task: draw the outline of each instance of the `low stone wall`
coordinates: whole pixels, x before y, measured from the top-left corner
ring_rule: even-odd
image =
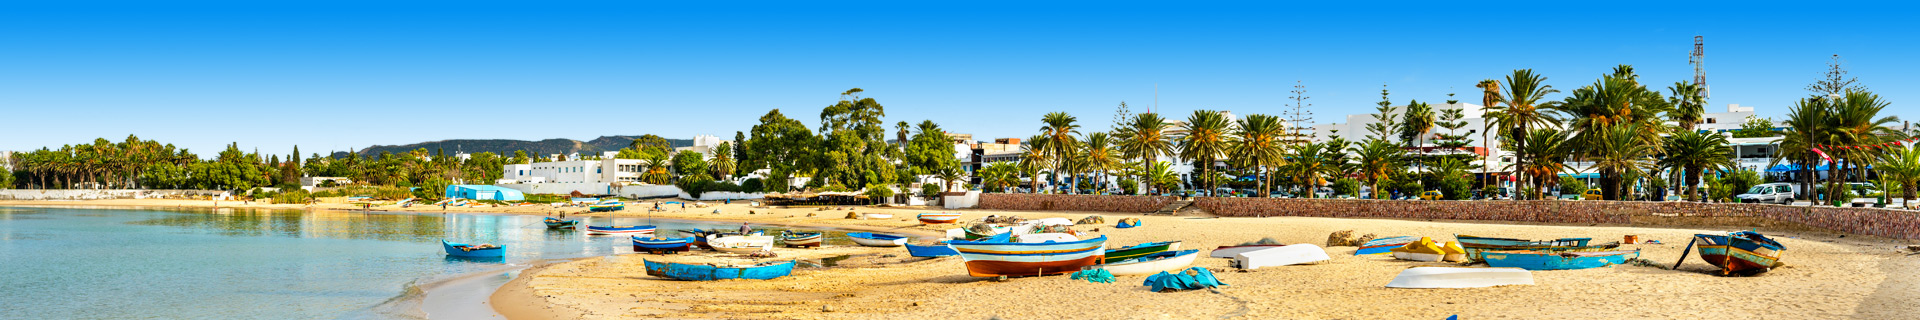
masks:
[[[158,190],[136,189],[0,189],[0,200],[94,200],[117,199],[227,199],[232,195],[226,191],[212,190]]]
[[[1029,194],[1003,193],[984,193],[979,196],[977,208],[999,210],[1037,210],[1060,211],[1091,211],[1145,213],[1157,211],[1173,201],[1175,197],[1155,196],[1087,195]]]
[[[1428,219],[1475,220],[1551,223],[1588,223],[1635,224],[1636,217],[1742,218],[1759,218],[1840,232],[1903,239],[1920,239],[1920,214],[1911,211],[1868,208],[1849,208],[1717,203],[1589,201],[1414,201],[1322,199],[1218,198],[1204,197],[1195,199],[1195,206],[1220,216],[1257,217],[1270,216],[1291,216],[1357,218]]]

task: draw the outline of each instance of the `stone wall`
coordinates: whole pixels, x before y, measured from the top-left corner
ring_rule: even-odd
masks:
[[[1414,201],[1318,199],[1222,198],[1201,197],[1193,204],[1216,215],[1244,217],[1291,216],[1354,218],[1433,219],[1507,221],[1549,223],[1588,223],[1633,224],[1656,217],[1719,218],[1755,218],[1796,224],[1839,232],[1903,239],[1920,239],[1920,214],[1911,211],[1869,208],[1849,208],[1717,203],[1663,202],[1577,201]]]
[[[1174,197],[1156,196],[1085,195],[1031,194],[1001,193],[984,193],[979,196],[978,209],[1005,210],[1085,211],[1143,213],[1155,212],[1176,199]]]

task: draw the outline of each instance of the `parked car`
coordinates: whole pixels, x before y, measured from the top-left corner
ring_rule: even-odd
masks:
[[[1604,194],[1600,190],[1594,189],[1589,189],[1584,192],[1582,196],[1583,200],[1604,200]]]
[[[1426,191],[1419,195],[1420,200],[1440,200],[1444,198],[1444,194],[1440,191],[1436,190],[1430,190]]]
[[[1791,185],[1786,183],[1768,183],[1754,186],[1744,193],[1735,196],[1736,200],[1743,203],[1766,203],[1791,204],[1794,200],[1794,195]]]

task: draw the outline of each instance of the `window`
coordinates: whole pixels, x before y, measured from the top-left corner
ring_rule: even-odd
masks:
[[[1714,118],[1707,118],[1705,123],[1712,124],[1716,123],[1716,119]]]

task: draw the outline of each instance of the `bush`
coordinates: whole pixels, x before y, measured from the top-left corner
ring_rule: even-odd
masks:
[[[1438,188],[1442,193],[1445,200],[1462,200],[1469,199],[1472,191],[1471,184],[1466,178],[1457,176],[1449,176],[1440,180]]]
[[[1480,192],[1482,197],[1487,198],[1491,198],[1500,194],[1500,186],[1496,183],[1489,183],[1482,188]]]
[[[564,202],[568,201],[568,197],[564,195],[550,194],[524,194],[524,202],[535,203],[549,203]]]
[[[894,194],[893,190],[887,186],[883,185],[869,186],[865,193],[869,200],[878,203],[886,202],[886,199],[891,198]]]
[[[1133,195],[1138,193],[1139,191],[1138,181],[1132,178],[1123,178],[1119,180],[1119,182],[1121,188],[1126,195]]]
[[[922,185],[921,195],[930,198],[936,196],[942,192],[942,188],[937,184],[927,183]]]
[[[1584,182],[1578,179],[1568,176],[1561,176],[1558,182],[1562,195],[1583,195],[1588,188]]]
[[[1335,195],[1347,195],[1356,197],[1360,189],[1360,181],[1350,178],[1343,178],[1335,181],[1332,186]]]
[[[766,191],[766,189],[761,178],[750,178],[745,180],[740,184],[739,189],[744,192],[757,192]]]
[[[295,189],[284,190],[271,195],[271,202],[277,204],[303,204],[311,202],[313,198],[311,194],[305,190],[294,188]]]

